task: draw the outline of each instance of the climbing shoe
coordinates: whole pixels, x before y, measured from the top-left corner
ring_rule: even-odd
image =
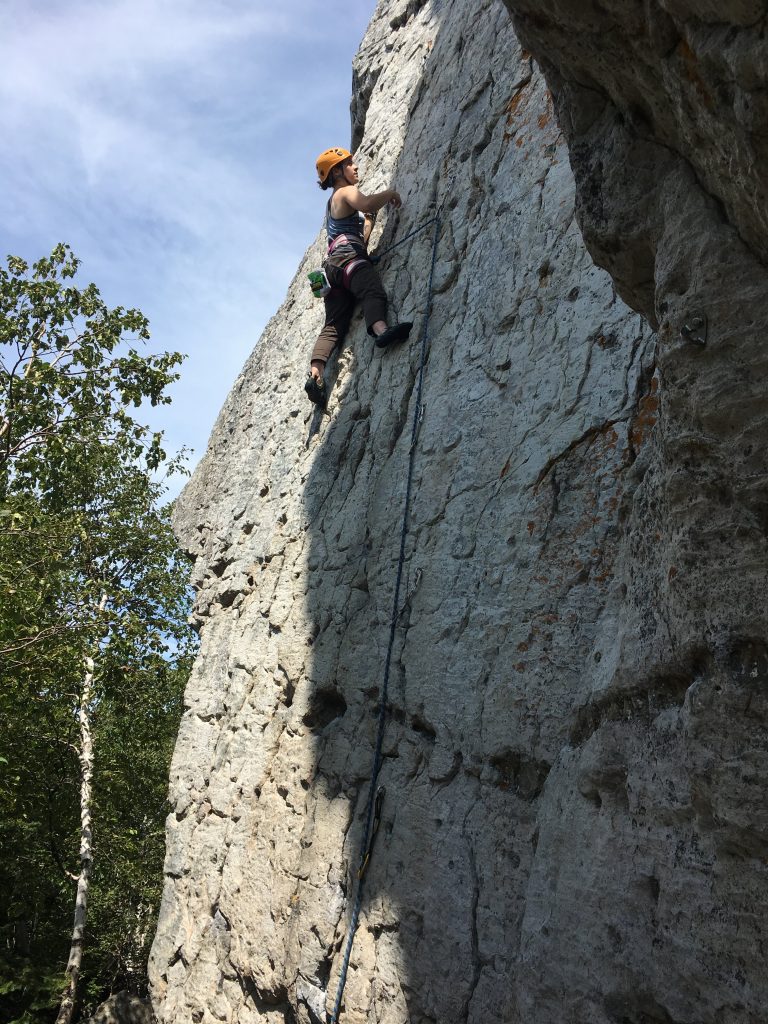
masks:
[[[385,348],[397,342],[404,340],[408,337],[413,326],[413,322],[403,322],[389,328],[375,338],[375,345],[380,348]]]
[[[304,388],[311,402],[317,405],[321,408],[325,408],[327,397],[327,391],[325,383],[322,378],[317,378],[310,374],[304,386]]]

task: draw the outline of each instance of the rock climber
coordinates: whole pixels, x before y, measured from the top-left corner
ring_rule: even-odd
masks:
[[[391,327],[387,326],[387,298],[378,273],[368,255],[367,245],[378,211],[388,204],[398,209],[402,204],[401,196],[394,190],[390,189],[368,196],[358,189],[358,169],[351,153],[342,147],[333,147],[323,152],[317,159],[318,184],[323,190],[334,189],[326,209],[326,224],[329,248],[323,267],[331,289],[325,297],[325,323],[319,335],[311,356],[311,372],[304,387],[311,401],[321,407],[326,405],[327,391],[323,375],[328,358],[347,333],[355,302],[361,301],[368,332],[375,340],[376,345],[382,348],[407,338],[413,325],[409,322],[403,322]]]

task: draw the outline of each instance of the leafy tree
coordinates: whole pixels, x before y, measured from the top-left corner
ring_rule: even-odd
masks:
[[[6,854],[0,863],[0,1016],[29,1024],[53,1019],[61,996],[63,963],[69,946],[68,983],[57,1020],[68,1022],[75,1011],[81,974],[87,1007],[120,985],[140,990],[159,892],[163,846],[162,827],[168,763],[194,643],[187,624],[186,571],[174,543],[157,471],[178,472],[183,460],[166,461],[161,435],[138,422],[131,411],[145,401],[165,404],[180,354],[142,355],[133,345],[149,338],[147,321],[137,310],[109,309],[94,286],[75,287],[78,262],[66,246],[60,246],[32,267],[12,256],[0,274],[0,708],[7,726],[0,740],[0,838]],[[83,960],[88,909],[88,959]],[[77,890],[74,930],[71,923],[75,885]]]
[[[164,389],[179,376],[170,371],[183,360],[179,352],[145,356],[122,344],[126,331],[142,341],[149,339],[148,321],[137,309],[108,308],[93,283],[82,289],[68,283],[76,275],[79,263],[66,245],[58,245],[50,257],[35,262],[30,276],[26,261],[9,256],[7,268],[0,268],[0,351],[4,352],[0,369],[3,405],[0,421],[0,485],[4,493],[10,485],[23,493],[36,485],[44,495],[53,491],[64,481],[79,480],[87,444],[113,442],[119,444],[124,458],[144,459],[149,469],[155,469],[164,458],[160,435],[135,421],[128,410],[148,399],[152,405],[169,403]]]

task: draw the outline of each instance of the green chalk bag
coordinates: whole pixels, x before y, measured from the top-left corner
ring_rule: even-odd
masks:
[[[330,293],[331,288],[324,270],[320,269],[308,273],[310,285],[313,295],[317,298],[324,298]]]

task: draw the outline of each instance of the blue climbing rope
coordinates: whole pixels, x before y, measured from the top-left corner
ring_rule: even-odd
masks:
[[[439,212],[434,216],[415,228],[401,239],[386,248],[385,250],[370,257],[372,263],[377,263],[386,255],[403,244],[411,238],[437,221],[439,216]]]
[[[333,1011],[329,1018],[329,1024],[337,1024],[348,971],[354,937],[358,923],[364,888],[364,879],[370,856],[384,789],[377,786],[382,760],[383,741],[386,723],[388,689],[391,663],[400,609],[400,593],[405,557],[405,552],[415,460],[416,442],[422,415],[422,402],[423,382],[427,353],[428,326],[432,307],[433,284],[440,227],[440,208],[435,216],[384,251],[390,251],[430,224],[435,223],[425,314],[421,334],[420,360],[417,378],[415,403],[410,444],[408,470],[398,562],[389,635],[379,707],[376,742],[367,802],[365,830],[359,869],[357,892],[351,916]]]

